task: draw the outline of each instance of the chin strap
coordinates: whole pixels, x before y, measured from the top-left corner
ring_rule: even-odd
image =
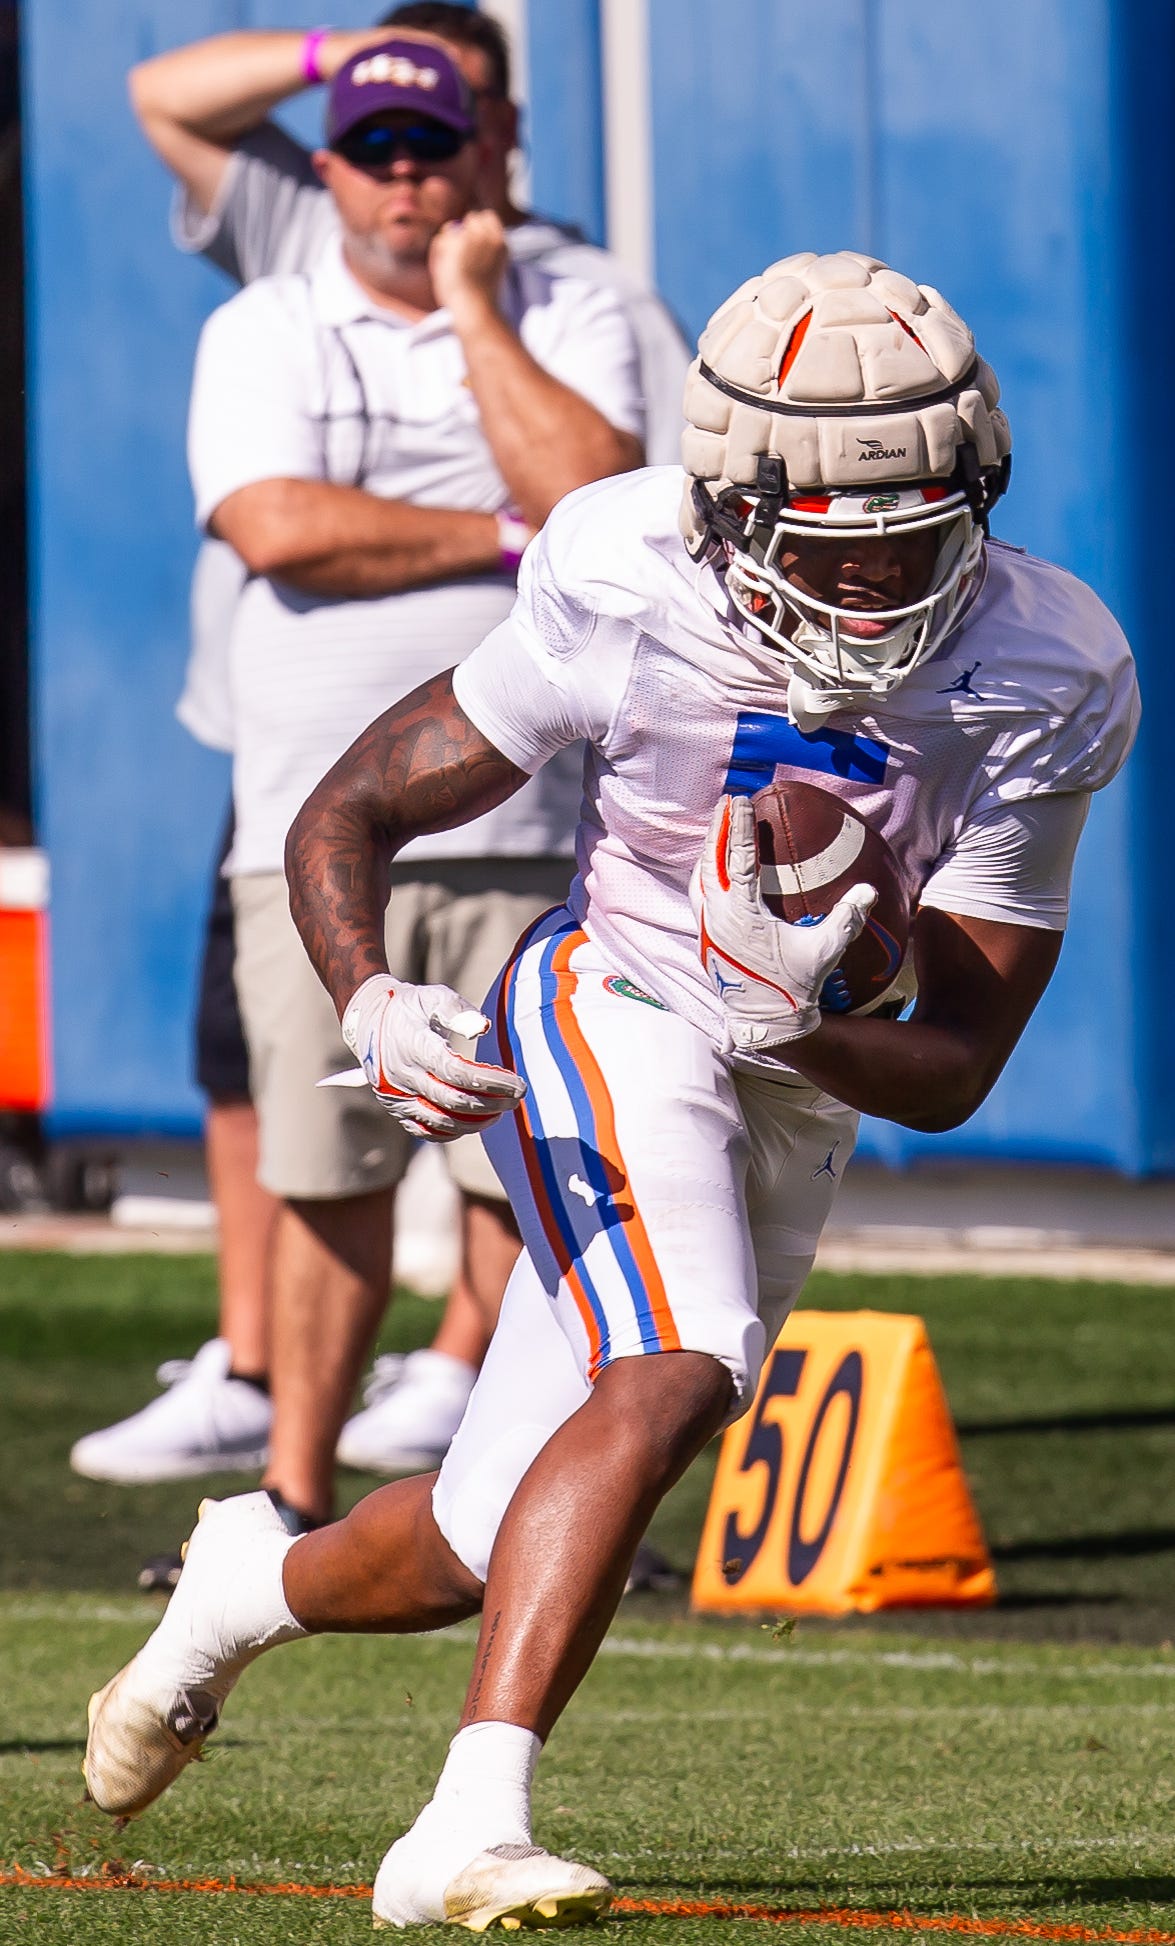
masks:
[[[802,733],[818,730],[829,715],[860,700],[859,694],[848,688],[829,681],[817,680],[797,666],[790,677],[787,700],[788,714]],[[791,640],[802,650],[818,647],[825,650],[832,638],[801,614],[798,618]]]
[[[790,679],[788,693],[788,711],[800,731],[818,729],[827,716],[841,709],[854,708],[859,711],[890,694],[911,671],[898,676],[894,671],[877,670],[868,686],[840,684],[805,671],[796,668]],[[791,638],[793,645],[802,651],[826,650],[831,640],[835,649],[836,637],[821,629],[805,616],[800,616]]]
[[[845,691],[827,691],[817,689],[798,673],[791,675],[787,693],[787,709],[790,719],[803,734],[818,731],[826,718],[848,704],[850,698]]]

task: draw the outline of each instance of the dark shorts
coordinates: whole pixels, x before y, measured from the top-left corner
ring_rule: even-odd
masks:
[[[220,870],[232,842],[233,822],[230,810],[213,877],[198,991],[194,1031],[195,1077],[198,1086],[215,1101],[250,1100],[249,1063],[234,981],[235,944],[234,916],[229,883]]]

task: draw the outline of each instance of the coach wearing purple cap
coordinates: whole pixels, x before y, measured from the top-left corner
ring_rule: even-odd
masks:
[[[432,60],[428,46],[414,37],[383,43],[356,56],[344,65],[330,91],[326,119],[326,141],[334,146],[361,122],[398,110],[443,124],[465,141],[477,130],[474,103],[467,85],[450,59]]]
[[[310,274],[260,278],[210,317],[200,340],[190,423],[190,458],[200,524],[235,548],[251,575],[236,612],[231,643],[236,834],[228,864],[237,926],[237,974],[260,1126],[260,1180],[280,1198],[273,1263],[271,1484],[298,1515],[319,1520],[330,1512],[335,1444],[388,1294],[392,1197],[407,1160],[408,1140],[368,1094],[315,1087],[351,1059],[289,917],[281,862],[286,829],[312,787],[373,717],[459,660],[510,612],[518,551],[565,492],[641,462],[643,415],[635,339],[613,292],[509,258],[499,216],[475,206],[480,154],[472,96],[445,50],[417,39],[392,38],[358,52],[334,78],[316,168],[337,209],[341,230]],[[395,864],[388,930],[389,963],[408,981],[454,986],[479,1000],[522,927],[565,891],[575,777],[550,766],[530,787],[474,824],[416,841]],[[511,1252],[508,1212],[476,1137],[449,1149],[458,1188],[497,1220]]]

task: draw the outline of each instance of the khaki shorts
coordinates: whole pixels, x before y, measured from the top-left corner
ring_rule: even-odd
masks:
[[[355,1064],[343,1040],[333,1005],[311,965],[289,913],[286,882],[277,874],[242,875],[231,881],[236,929],[235,978],[249,1051],[251,1089],[259,1120],[259,1181],[283,1198],[335,1199],[394,1186],[405,1172],[414,1144],[367,1091],[316,1088],[320,1078]],[[544,911],[565,899],[573,868],[571,859],[503,859],[438,861],[394,868],[385,937],[390,968],[406,981],[449,985],[477,1005],[483,1000],[521,933]],[[478,1135],[446,1145],[445,1152],[455,1183],[466,1193],[503,1199],[503,1192]]]

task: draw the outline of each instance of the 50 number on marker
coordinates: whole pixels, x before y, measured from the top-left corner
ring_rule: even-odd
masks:
[[[738,1471],[740,1478],[760,1469],[761,1507],[747,1528],[748,1505],[727,1514],[722,1537],[722,1573],[728,1585],[735,1586],[748,1576],[774,1529],[787,1582],[798,1589],[814,1571],[831,1535],[843,1497],[860,1422],[864,1371],[862,1352],[850,1348],[840,1360],[810,1415],[793,1415],[794,1428],[786,1428],[773,1402],[795,1400],[800,1394],[809,1354],[804,1348],[775,1348],[754,1408]],[[797,1465],[789,1464],[788,1439],[802,1445]]]

